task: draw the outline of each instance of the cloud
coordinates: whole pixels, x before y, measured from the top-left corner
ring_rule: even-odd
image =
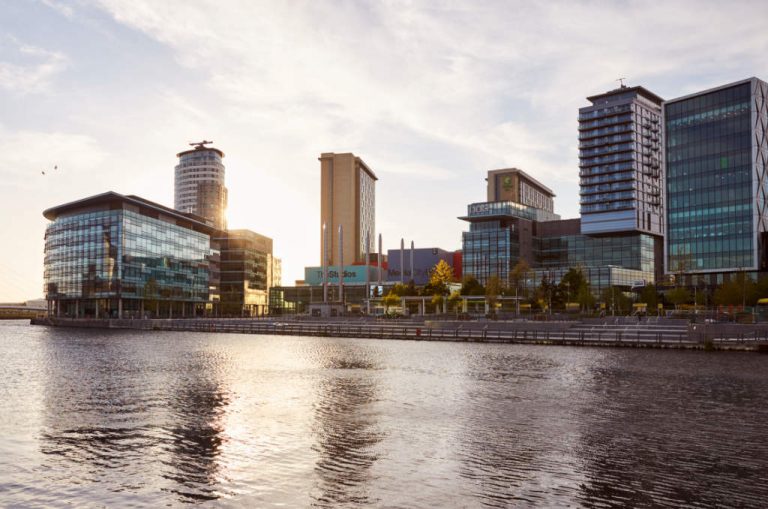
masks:
[[[68,66],[68,58],[60,52],[51,51],[24,43],[11,36],[7,36],[0,43],[0,57],[6,60],[0,60],[0,89],[23,94],[45,92],[49,90],[54,77],[63,71]],[[21,61],[17,62],[7,61],[11,58]]]
[[[24,130],[14,131],[0,125],[0,173],[4,177],[0,185],[9,186],[26,189],[40,189],[39,180],[44,170],[52,179],[65,174],[70,183],[72,177],[89,175],[89,173],[99,168],[107,157],[94,138],[87,135],[57,132],[28,131]],[[59,166],[56,171],[53,166]]]
[[[257,166],[266,177],[239,177],[240,163],[228,158],[228,180],[253,187],[269,182],[277,187],[260,201],[269,210],[279,210],[282,196],[295,196],[291,219],[263,218],[273,231],[302,232],[299,240],[276,234],[277,244],[290,253],[285,272],[298,274],[307,235],[314,235],[315,190],[304,185],[317,175],[317,154],[327,151],[353,151],[369,163],[380,177],[377,205],[380,229],[389,238],[398,237],[406,224],[413,234],[450,247],[459,243],[461,227],[434,229],[456,215],[456,209],[484,198],[482,177],[487,169],[513,166],[523,169],[558,191],[558,210],[568,218],[578,214],[577,111],[590,95],[614,88],[616,78],[626,76],[630,85],[641,84],[662,95],[683,95],[688,85],[701,88],[768,71],[763,58],[768,46],[761,23],[767,8],[760,2],[737,2],[725,10],[715,1],[642,2],[521,2],[495,1],[434,3],[405,1],[347,2],[299,1],[294,2],[101,0],[95,3],[118,21],[170,49],[179,65],[198,74],[216,112],[208,111],[230,154],[252,150],[243,166]],[[302,186],[294,186],[282,177],[288,172],[301,178]],[[413,219],[414,203],[426,205]],[[436,185],[421,188],[429,180]]]
[[[577,109],[587,103],[585,97],[617,86],[614,80],[625,75],[630,85],[642,85],[667,98],[754,75],[766,77],[768,42],[762,25],[768,10],[764,2],[730,2],[726,8],[714,1],[622,2],[573,1],[529,2],[479,0],[471,2],[353,1],[163,0],[79,0],[74,3],[44,0],[57,14],[42,18],[33,3],[17,21],[37,29],[24,32],[25,41],[0,39],[0,89],[17,118],[5,118],[0,171],[9,175],[2,190],[42,184],[29,176],[58,159],[78,173],[78,179],[41,188],[41,208],[112,188],[172,205],[174,154],[196,138],[213,139],[226,154],[227,182],[230,189],[230,223],[272,235],[288,281],[303,274],[301,266],[316,263],[319,153],[354,151],[377,172],[377,224],[385,239],[414,238],[418,244],[457,248],[464,225],[454,219],[468,203],[484,200],[485,170],[514,166],[526,171],[557,192],[556,209],[567,218],[578,214]],[[57,97],[33,95],[50,91],[59,75],[70,68]]]

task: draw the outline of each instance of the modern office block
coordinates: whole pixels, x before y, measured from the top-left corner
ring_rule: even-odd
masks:
[[[533,288],[544,278],[555,284],[570,268],[580,267],[590,281],[592,290],[596,295],[607,286],[631,287],[653,282],[661,276],[662,237],[634,230],[588,235],[583,234],[583,218],[561,220],[552,210],[553,193],[529,176],[516,170],[518,176],[536,184],[537,190],[542,196],[535,198],[543,208],[522,204],[514,189],[520,185],[515,181],[507,182],[509,190],[503,191],[505,169],[488,172],[488,198],[508,198],[510,201],[494,201],[469,204],[467,215],[459,218],[470,223],[469,231],[462,233],[462,270],[465,275],[472,275],[484,286],[491,277],[497,277],[503,286],[509,286],[512,269],[523,259],[530,269],[525,285]]]
[[[46,298],[50,313],[56,316],[113,318],[152,316],[171,317],[192,316],[217,313],[219,248],[212,240],[215,230],[202,218],[174,210],[138,197],[108,192],[48,209],[42,214],[52,222],[46,228],[44,273]]]
[[[507,280],[510,272],[519,259],[524,259],[532,266],[534,262],[533,224],[537,216],[537,211],[531,207],[512,202],[471,203],[468,207],[468,214],[459,218],[470,223],[468,232],[462,232],[462,270],[465,275],[472,275],[484,285],[493,276],[498,277],[504,284]]]
[[[370,252],[375,253],[375,185],[377,178],[372,170],[358,157],[351,153],[322,153],[319,159],[321,166],[320,262],[321,266],[325,255],[328,259],[330,265],[340,265],[338,244],[339,240],[338,229],[342,225],[343,233],[343,264],[351,264],[361,261],[365,255],[367,238]],[[323,226],[325,224],[327,245],[325,245],[323,237]],[[324,244],[327,251],[323,254]]]
[[[665,269],[668,273],[707,274],[711,284],[722,282],[723,273],[739,271],[763,271],[768,269],[768,249],[766,245],[768,228],[768,129],[768,84],[755,77],[668,101],[665,105],[667,184],[667,225],[665,249]]]
[[[657,235],[664,235],[664,206],[663,201],[664,163],[662,155],[663,143],[661,120],[661,98],[644,88],[623,86],[619,89],[586,98],[593,104],[579,109],[579,156],[580,180],[581,234],[595,234],[621,232],[642,232]]]
[[[273,256],[273,239],[249,230],[239,229],[222,232],[218,238],[221,256],[220,270],[221,292],[221,314],[228,316],[259,316],[268,313],[269,288],[280,285],[279,260]]]
[[[181,152],[177,155],[179,162],[175,169],[174,192],[174,208],[180,211],[197,215],[212,221],[215,228],[222,230],[226,229],[226,212],[228,191],[225,185],[225,168],[222,162],[225,153],[215,148],[205,146],[208,142],[194,144],[194,149]]]

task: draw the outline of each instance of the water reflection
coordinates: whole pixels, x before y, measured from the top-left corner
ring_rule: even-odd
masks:
[[[694,353],[666,358],[655,353],[648,355],[649,365],[634,364],[623,354],[616,354],[613,364],[595,368],[593,393],[596,401],[581,417],[582,453],[587,480],[582,486],[580,495],[585,505],[610,507],[643,506],[711,507],[715,506],[761,507],[768,498],[768,486],[765,482],[764,469],[768,448],[764,439],[768,426],[756,413],[757,408],[742,403],[758,400],[760,396],[755,390],[755,376],[761,369],[739,371],[736,366],[750,363],[743,356],[721,355],[722,368],[734,364],[713,376],[701,376],[701,370],[710,369],[711,356]]]
[[[377,397],[376,379],[370,373],[374,366],[370,361],[351,352],[336,352],[337,344],[323,362],[331,370],[328,377],[319,382],[317,401],[314,407],[315,420],[314,431],[316,442],[312,449],[319,455],[315,468],[317,478],[311,494],[314,507],[369,506],[379,501],[369,495],[369,484],[372,477],[370,469],[379,458],[376,446],[383,439],[383,434],[378,428],[375,404]]]
[[[145,455],[157,442],[158,438],[149,425],[133,426],[134,421],[140,421],[159,404],[154,393],[149,397],[145,387],[135,379],[142,370],[138,359],[109,337],[87,331],[78,331],[78,336],[69,331],[54,335],[46,344],[48,361],[44,397],[43,428],[40,434],[40,449],[50,463],[44,470],[53,480],[83,479],[92,482],[99,482],[105,469],[117,469],[127,474],[115,488],[119,490],[134,487],[129,477],[141,471]]]
[[[4,377],[0,377],[0,429],[4,438],[0,456],[0,506],[173,506],[199,503],[213,507],[532,507],[714,506],[763,507],[768,494],[764,473],[768,467],[768,408],[763,401],[768,389],[768,356],[547,347],[174,333],[122,332],[28,328],[28,335],[0,334]]]
[[[169,430],[168,461],[164,462],[167,469],[162,476],[175,482],[175,486],[169,489],[180,496],[182,501],[197,501],[214,500],[220,498],[223,472],[218,460],[223,445],[227,439],[224,428],[223,416],[230,401],[230,396],[216,375],[216,369],[210,369],[209,359],[204,357],[204,353],[194,354],[186,364],[183,377],[174,386],[172,396],[169,401],[173,417]]]
[[[40,451],[47,459],[42,469],[51,481],[58,483],[91,483],[113,493],[162,490],[174,493],[183,501],[212,500],[220,496],[217,486],[221,474],[217,459],[222,443],[226,440],[222,422],[230,396],[219,375],[226,369],[226,359],[200,350],[166,356],[161,350],[172,348],[161,343],[143,344],[123,340],[118,333],[78,331],[55,335],[46,344],[50,361],[45,386],[43,430],[39,434]]]

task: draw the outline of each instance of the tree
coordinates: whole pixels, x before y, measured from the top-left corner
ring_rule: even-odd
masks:
[[[688,303],[693,299],[689,290],[683,286],[679,286],[669,291],[666,296],[669,301],[673,303],[676,307],[680,305]]]
[[[433,268],[430,275],[429,285],[432,289],[433,293],[443,295],[447,294],[447,285],[454,280],[454,275],[453,270],[448,263],[441,259]]]
[[[757,299],[757,286],[751,279],[747,278],[745,272],[739,272],[736,277],[728,280],[715,290],[713,300],[716,305],[734,305],[739,306],[743,304],[752,305]]]
[[[644,286],[639,295],[639,301],[647,304],[649,311],[657,308],[658,300],[657,290],[655,284],[648,284]]]
[[[501,284],[498,276],[492,276],[488,278],[486,289],[486,297],[490,307],[492,313],[495,312],[497,300],[502,291]]]
[[[530,269],[530,265],[521,257],[509,273],[510,285],[515,288],[516,306],[516,314],[519,314],[519,302],[521,282],[525,279]]]
[[[443,304],[444,298],[444,296],[439,294],[434,294],[431,300],[431,304],[434,305],[437,310],[441,309]]]
[[[461,295],[459,291],[453,291],[448,298],[448,303],[451,308],[453,311],[457,311],[457,307],[461,302]]]
[[[595,303],[595,299],[591,292],[589,285],[584,285],[579,289],[579,293],[577,295],[577,301],[579,304],[582,311],[591,311],[594,307]]]
[[[391,291],[382,299],[382,303],[386,306],[385,307],[386,312],[388,313],[391,306],[398,306],[401,302],[401,296],[398,295]]]
[[[468,275],[463,278],[462,282],[462,286],[460,292],[461,295],[477,296],[478,295],[485,295],[485,289],[478,281],[473,275]]]
[[[398,297],[407,296],[409,295],[409,290],[407,286],[403,284],[399,283],[397,283],[391,288],[389,293],[398,296]]]
[[[588,282],[581,268],[573,267],[568,270],[568,271],[562,278],[559,286],[564,295],[567,302],[573,302],[580,293],[583,287],[589,287]]]
[[[613,286],[605,288],[601,293],[600,300],[606,304],[606,308],[611,310],[613,314],[623,315],[624,314],[628,314],[631,308],[631,299],[620,288]]]
[[[536,301],[541,309],[550,309],[550,313],[552,307],[558,305],[559,297],[559,293],[556,286],[552,283],[547,275],[543,275],[539,286],[536,290]]]

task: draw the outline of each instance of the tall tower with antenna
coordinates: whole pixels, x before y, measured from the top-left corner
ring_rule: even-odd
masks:
[[[212,141],[204,140],[200,142],[190,143],[193,149],[184,151],[177,154],[179,161],[175,168],[174,193],[174,208],[183,212],[192,213],[210,220],[217,229],[224,230],[227,226],[226,218],[227,196],[228,192],[225,186],[225,168],[222,162],[224,154],[221,150],[208,146]]]

